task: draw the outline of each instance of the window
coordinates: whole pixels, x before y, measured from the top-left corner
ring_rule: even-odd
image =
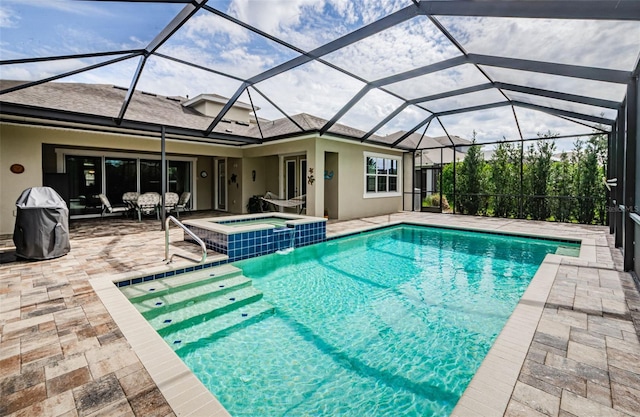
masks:
[[[370,154],[365,152],[365,197],[370,197],[374,196],[378,197],[385,196],[400,196],[399,187],[400,187],[398,175],[400,162],[400,158],[387,155]]]

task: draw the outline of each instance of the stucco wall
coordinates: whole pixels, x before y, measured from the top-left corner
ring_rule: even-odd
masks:
[[[337,169],[329,167],[334,171],[334,179],[328,190],[337,185],[339,209],[337,214],[330,216],[343,220],[360,217],[392,213],[402,209],[402,197],[364,198],[364,151],[398,156],[403,152],[363,145],[356,141],[336,140],[312,137],[302,139],[279,141],[272,144],[239,148],[166,140],[166,153],[171,154],[197,157],[195,187],[197,194],[197,209],[209,209],[213,207],[214,173],[213,157],[228,157],[227,181],[236,173],[236,183],[228,183],[228,208],[231,213],[244,213],[249,196],[270,191],[281,193],[279,187],[280,157],[291,155],[306,155],[308,167],[314,171],[315,182],[307,185],[307,215],[323,216],[325,205],[325,182],[323,176],[325,168],[325,152],[337,153]],[[43,173],[42,149],[44,144],[82,147],[125,152],[160,152],[160,139],[80,131],[6,124],[0,124],[0,216],[0,235],[13,233],[15,200],[25,188],[42,185]],[[25,166],[25,173],[15,175],[9,171],[9,165],[19,163]],[[202,178],[197,174],[204,169],[209,173],[207,178]],[[256,169],[256,181],[252,180],[251,172]]]
[[[364,151],[385,155],[400,156],[403,152],[363,145],[353,142],[319,139],[317,148],[317,152],[321,154],[324,161],[324,152],[333,152],[338,153],[338,165],[339,179],[337,183],[339,188],[338,192],[339,208],[338,219],[342,220],[393,213],[402,210],[402,196],[392,197],[364,198]],[[317,177],[323,178],[324,167],[317,173]],[[323,185],[324,190],[324,181],[320,181]]]
[[[195,210],[209,210],[213,208],[214,202],[213,200],[214,196],[214,158],[207,156],[199,156],[196,162],[196,174],[195,179],[196,183],[197,197],[196,207],[193,206],[194,200],[191,203]],[[207,176],[203,179],[200,174],[202,171],[207,171]]]
[[[3,125],[1,129],[0,156],[0,166],[3,172],[0,182],[0,234],[12,234],[15,222],[15,202],[23,190],[30,187],[42,186],[42,157],[41,147],[42,141],[36,137],[23,135],[16,140],[16,130],[12,127]],[[20,174],[11,173],[9,167],[13,164],[20,164],[24,166],[24,172]]]
[[[245,177],[243,175],[243,161],[239,158],[228,158],[227,163],[227,168],[228,206],[228,210],[230,213],[239,214],[243,213],[244,207],[246,203],[243,203],[243,182]]]
[[[332,152],[325,152],[325,172],[331,172],[331,178],[324,178],[324,172],[321,177],[324,182],[325,191],[324,200],[325,211],[330,219],[337,219],[339,214],[339,185],[340,181],[339,166],[339,154]]]
[[[243,178],[245,179],[243,186],[242,200],[244,209],[243,212],[247,212],[246,207],[250,197],[254,195],[264,195],[266,191],[266,182],[267,176],[265,170],[265,158],[249,158],[245,157],[243,160]],[[255,171],[255,181],[253,178],[253,171]]]
[[[270,191],[278,194],[279,182],[278,176],[279,168],[278,166],[279,162],[279,158],[276,156],[262,158],[264,159],[265,191]]]
[[[15,201],[24,189],[35,186],[42,186],[43,174],[42,149],[44,144],[92,148],[103,150],[160,153],[160,140],[156,138],[142,138],[133,136],[60,129],[8,124],[2,123],[0,127],[0,169],[3,173],[0,177],[0,234],[13,234]],[[166,153],[197,157],[208,156],[242,157],[242,150],[235,147],[228,147],[166,140]],[[203,181],[197,174],[195,184],[198,195],[198,210],[211,208],[212,175]],[[21,174],[12,174],[8,168],[15,163],[19,163],[25,166],[25,172]],[[212,174],[212,168],[207,171]],[[197,169],[201,168],[198,162]]]

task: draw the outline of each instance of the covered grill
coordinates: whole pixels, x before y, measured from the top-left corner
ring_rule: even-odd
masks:
[[[67,254],[70,250],[68,218],[68,208],[65,202],[56,191],[49,187],[33,187],[24,190],[16,202],[17,214],[13,236],[13,240],[16,247],[16,255],[22,258],[40,260],[59,257]]]

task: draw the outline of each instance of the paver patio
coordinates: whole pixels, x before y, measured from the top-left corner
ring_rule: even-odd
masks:
[[[525,234],[537,234],[590,241],[587,257],[575,258],[557,256],[547,265],[551,274],[547,292],[532,288],[531,298],[525,295],[518,308],[525,314],[520,318],[517,310],[461,400],[455,415],[560,416],[640,416],[640,296],[630,274],[621,272],[622,259],[605,227],[436,214],[404,212],[386,216],[332,223],[327,226],[328,236],[337,235],[401,221]],[[44,261],[16,261],[11,249],[0,252],[0,415],[23,416],[169,416],[182,414],[171,406],[151,370],[145,367],[131,340],[127,339],[92,285],[93,280],[139,274],[164,268],[164,235],[156,221],[148,220],[141,222],[117,218],[75,221],[71,223],[71,253],[60,258]],[[182,239],[181,231],[171,228],[171,240],[182,250],[190,250],[195,258],[198,250],[179,243]],[[12,246],[11,237],[4,236],[0,241],[0,249]],[[482,383],[483,375],[496,377],[494,384]],[[539,318],[532,322],[529,312],[539,311]],[[211,415],[201,408],[190,415]],[[173,267],[189,263],[180,259]],[[208,213],[194,213],[190,216],[212,215]]]

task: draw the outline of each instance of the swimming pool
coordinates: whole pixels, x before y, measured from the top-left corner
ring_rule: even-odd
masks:
[[[279,213],[257,213],[253,214],[187,220],[183,223],[203,241],[208,248],[228,256],[230,262],[273,253],[280,250],[314,244],[326,240],[326,219],[310,216]],[[185,241],[193,241],[190,235],[185,232],[184,237]]]
[[[275,309],[275,314],[213,341],[177,348],[177,353],[234,416],[251,415],[446,415],[451,411],[513,309],[545,255],[568,245],[556,242],[419,227],[402,226],[301,248],[286,256],[270,255],[236,263]]]

